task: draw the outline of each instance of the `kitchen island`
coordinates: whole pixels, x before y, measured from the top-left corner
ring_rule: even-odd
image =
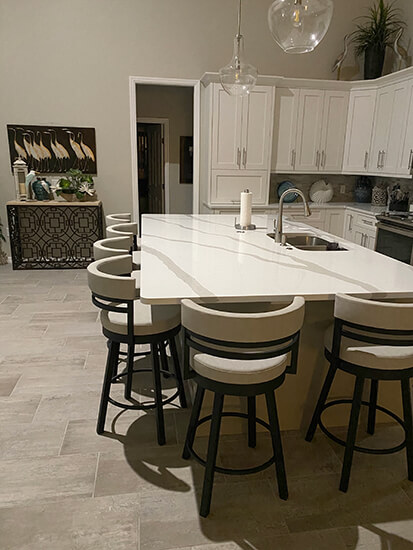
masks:
[[[339,239],[339,245],[347,250],[312,251],[277,244],[267,235],[273,228],[273,216],[252,216],[257,227],[256,231],[238,232],[234,226],[234,217],[218,215],[143,215],[142,224],[141,301],[150,304],[167,304],[178,303],[186,297],[204,303],[217,304],[226,303],[244,303],[246,310],[253,308],[257,302],[274,302],[280,304],[287,302],[294,296],[301,295],[306,299],[306,315],[302,333],[297,376],[288,376],[286,383],[277,391],[281,425],[283,429],[306,429],[326,370],[324,356],[324,332],[333,321],[334,298],[337,293],[348,293],[362,297],[378,299],[413,299],[413,267],[402,263],[352,243]],[[302,224],[285,219],[284,230],[287,235],[315,235],[330,241],[338,241],[336,237]],[[399,387],[389,382],[384,384],[379,396],[379,403],[400,413]],[[352,394],[353,377],[340,372],[332,391],[332,397],[348,397]],[[342,425],[347,423],[347,410],[340,407],[329,410],[326,425]],[[235,421],[223,425],[223,429],[232,432],[246,428]],[[236,399],[231,406],[244,407],[242,402]],[[378,415],[379,422],[385,419]]]

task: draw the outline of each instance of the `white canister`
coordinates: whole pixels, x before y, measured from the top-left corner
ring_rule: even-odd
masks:
[[[241,227],[246,227],[251,225],[252,205],[252,194],[248,189],[241,193],[240,202],[240,223]]]

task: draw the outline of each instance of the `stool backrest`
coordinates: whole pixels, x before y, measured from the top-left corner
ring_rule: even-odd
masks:
[[[96,260],[98,260],[115,256],[125,255],[129,253],[133,245],[133,237],[130,235],[126,235],[122,237],[107,238],[97,241],[93,244],[94,258]]]
[[[129,213],[117,213],[113,214],[110,214],[105,216],[106,222],[106,226],[114,225],[114,224],[131,222],[131,214]]]
[[[342,294],[336,294],[334,314],[335,318],[332,352],[333,357],[339,357],[342,336],[355,340],[373,344],[399,346],[413,346],[413,303],[393,303],[368,300]]]
[[[117,302],[132,300],[136,299],[136,294],[135,279],[130,277],[126,276],[132,272],[133,267],[131,255],[127,255],[117,256],[103,259],[92,262],[87,268],[88,284],[90,289],[94,295],[105,300]]]
[[[295,372],[297,360],[299,335],[304,320],[305,302],[302,297],[295,297],[292,303],[281,309],[275,309],[268,311],[253,313],[240,313],[211,309],[189,300],[182,300],[182,324],[184,328],[185,350],[185,374],[189,378],[189,347],[215,356],[233,359],[252,360],[274,357],[292,352],[291,361],[289,372]]]
[[[126,223],[121,223],[113,225],[107,226],[106,231],[107,237],[115,237],[127,235],[135,236],[138,235],[138,226],[136,222],[130,222]]]

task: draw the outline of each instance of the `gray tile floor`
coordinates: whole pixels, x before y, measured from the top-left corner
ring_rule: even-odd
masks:
[[[337,491],[343,451],[319,433],[312,445],[304,442],[301,433],[285,433],[283,438],[290,493],[289,501],[283,502],[277,498],[273,468],[252,477],[216,477],[211,515],[201,520],[198,510],[203,471],[199,465],[180,459],[188,413],[170,405],[166,412],[167,446],[160,448],[156,445],[154,415],[110,409],[105,436],[96,436],[95,425],[106,352],[97,313],[91,304],[84,271],[42,271],[14,272],[7,266],[0,268],[0,550],[175,550],[294,550],[413,549],[413,484],[407,482],[404,453],[383,457],[356,455],[349,493],[345,495]],[[223,465],[241,466],[256,463],[269,453],[269,439],[259,433],[257,450],[246,448],[245,436],[224,436],[220,446],[220,460]],[[371,443],[393,443],[401,437],[400,428],[380,426]],[[147,398],[151,393],[149,380],[142,378],[136,381],[136,391]],[[201,453],[205,449],[205,438],[199,438],[196,442]]]

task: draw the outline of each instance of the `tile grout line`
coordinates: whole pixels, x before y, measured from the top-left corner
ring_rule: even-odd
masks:
[[[67,420],[67,422],[64,431],[61,443],[58,454],[58,456],[62,456],[61,453],[63,447],[67,432],[68,428],[68,427],[70,420]]]
[[[97,459],[95,473],[93,488],[92,494],[92,498],[95,498],[95,493],[96,485],[98,470],[100,459],[101,452],[99,451],[97,454]]]

